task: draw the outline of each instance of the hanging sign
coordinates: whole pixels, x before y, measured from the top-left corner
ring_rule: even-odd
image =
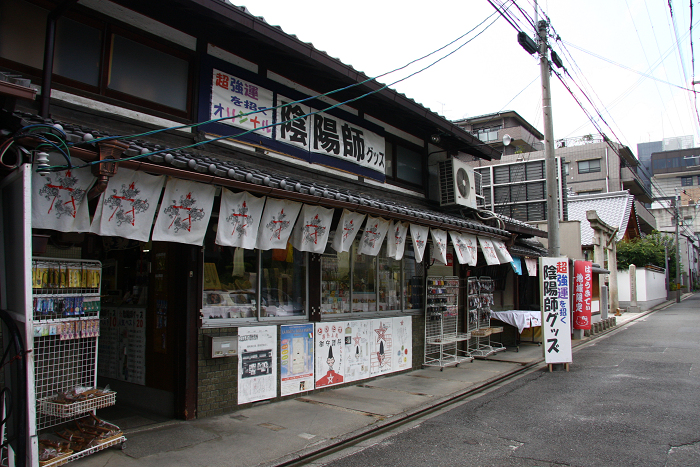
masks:
[[[70,169],[58,172],[51,172],[43,176],[36,172],[32,172],[32,227],[67,232],[86,232],[90,230],[89,210],[86,196],[95,179],[88,167],[80,169]],[[50,163],[57,164],[52,159],[50,157]]]
[[[542,317],[543,349],[546,364],[561,363],[568,363],[572,362],[571,337],[571,317],[569,303],[569,265],[568,258],[564,257],[557,258],[541,257],[540,262],[540,294],[542,298],[541,313]]]
[[[318,206],[304,204],[295,226],[290,241],[294,248],[300,251],[306,251],[314,253],[323,253],[326,247],[334,212],[333,208],[325,208]]]
[[[471,257],[467,261],[468,266],[476,266],[478,258],[477,238],[473,235],[466,234],[462,234],[462,238],[468,250]]]
[[[210,113],[210,119],[222,119],[219,123],[237,127],[247,130],[255,130],[256,133],[272,137],[272,128],[273,118],[273,92],[254,84],[213,68],[212,95]]]
[[[277,326],[257,326],[255,327],[240,327],[238,332],[239,346],[238,373],[238,405],[277,397]]]
[[[149,241],[153,222],[161,192],[166,177],[150,175],[144,172],[120,168],[116,175],[109,179],[107,188],[100,198],[90,230],[100,236],[113,237],[120,237],[145,242]]]
[[[161,204],[161,208],[155,223],[152,239],[154,241],[167,241],[198,245],[202,245],[211,214],[216,188],[212,185],[178,179],[170,178],[167,183]]]
[[[528,275],[532,277],[537,276],[537,259],[533,258],[525,258],[525,262],[527,271],[528,271]]]
[[[287,243],[290,236],[296,219],[302,207],[302,203],[292,201],[268,198],[265,207],[259,229],[257,241],[257,248],[261,250],[282,249],[287,250]]]
[[[592,309],[591,305],[592,297],[592,262],[586,261],[574,261],[574,272],[573,276],[574,282],[573,296],[574,300],[573,317],[573,323],[574,329],[591,330],[591,315]]]
[[[490,265],[499,265],[500,261],[496,255],[495,248],[491,240],[486,238],[481,237],[477,237],[483,254],[487,264]]]
[[[314,327],[313,323],[296,325],[284,325],[280,327],[280,349],[281,397],[314,389],[314,362],[313,353],[314,347],[313,343]]]
[[[421,226],[416,224],[410,224],[410,231],[414,249],[415,257],[416,262],[421,263],[423,259],[424,252],[426,247],[429,233],[429,228],[425,226]]]
[[[471,260],[471,253],[468,246],[460,233],[453,231],[449,232],[451,238],[456,256],[459,264],[465,264]]]
[[[511,263],[513,260],[505,245],[503,241],[497,240],[491,240],[494,246],[494,250],[501,264]]]
[[[358,254],[365,254],[371,256],[377,256],[385,236],[389,228],[390,221],[385,220],[381,218],[376,218],[368,216],[360,242],[358,250]]]
[[[447,246],[447,233],[443,230],[431,228],[430,230],[433,241],[435,256],[438,261],[443,264],[447,265],[447,258],[446,254]]]
[[[396,260],[401,260],[403,256],[405,248],[405,243],[408,227],[407,223],[396,221],[391,227],[387,235],[387,256]]]
[[[356,235],[359,230],[362,223],[367,215],[349,211],[344,209],[335,231],[331,246],[335,250],[340,253],[349,251],[354,241]]]
[[[224,246],[239,247],[247,249],[254,249],[258,234],[258,230],[266,198],[264,197],[258,198],[247,192],[235,193],[222,187],[221,202],[215,243]]]

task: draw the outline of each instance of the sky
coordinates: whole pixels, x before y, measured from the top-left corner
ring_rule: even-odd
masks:
[[[282,29],[371,77],[382,75],[434,51],[462,36],[487,19],[483,26],[453,45],[406,69],[381,77],[377,81],[388,84],[398,81],[423,68],[427,68],[390,87],[450,120],[513,109],[544,134],[539,60],[521,48],[517,41],[517,31],[499,15],[487,0],[392,1],[248,0],[243,5],[253,14]],[[551,21],[552,32],[561,40],[550,40],[574,80],[567,78],[568,85],[592,116],[598,109],[606,123],[597,119],[606,136],[629,146],[636,155],[638,143],[677,136],[694,135],[696,146],[700,146],[700,125],[692,92],[680,88],[692,89],[693,74],[690,34],[690,0],[671,0],[676,27],[674,28],[667,0],[539,0],[538,5]],[[554,139],[572,138],[599,133],[557,77],[551,76]],[[535,0],[515,0],[522,12],[504,0],[492,0],[497,4],[505,2],[520,21],[516,26],[534,38],[534,28],[526,21],[523,12],[534,18]],[[700,4],[694,13],[693,39],[700,33],[700,8]],[[492,22],[482,33],[436,64],[429,65],[466,42]]]

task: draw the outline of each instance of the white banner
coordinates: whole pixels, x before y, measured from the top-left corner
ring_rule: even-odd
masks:
[[[501,264],[511,263],[513,260],[505,245],[503,241],[499,240],[492,240],[495,250],[495,252]]]
[[[419,263],[423,261],[423,257],[428,238],[429,232],[429,228],[425,226],[421,226],[416,224],[410,224],[410,232],[415,254],[415,260]]]
[[[381,319],[375,319],[371,320],[370,342],[370,375],[374,377],[383,374],[393,372],[394,349],[393,344],[393,318],[383,318]]]
[[[381,245],[388,230],[390,222],[381,218],[375,218],[371,216],[368,216],[360,242],[358,252],[358,254],[365,254],[371,256],[377,256],[381,248]]]
[[[224,246],[239,247],[247,249],[255,249],[259,226],[266,197],[258,198],[247,192],[235,193],[222,187],[221,202],[215,243]]]
[[[400,316],[393,318],[393,336],[394,340],[393,345],[396,357],[393,362],[393,371],[400,371],[412,369],[412,320],[411,316]]]
[[[461,236],[463,240],[466,245],[470,255],[470,259],[466,262],[470,266],[476,266],[478,258],[478,251],[477,240],[476,236],[468,234],[462,234]]]
[[[437,260],[443,264],[447,264],[447,235],[445,231],[439,229],[431,228],[430,230],[433,241],[434,247],[433,251],[437,254]]]
[[[395,221],[391,226],[387,235],[387,257],[397,260],[401,260],[403,256],[405,248],[405,244],[408,228],[408,224],[403,222]]]
[[[165,176],[153,176],[141,171],[136,171],[120,168],[115,176],[109,179],[107,188],[100,198],[93,220],[91,231],[96,234],[102,236],[120,237],[145,242],[149,241],[154,217],[156,212],[161,193],[165,180]]]
[[[246,130],[256,130],[255,133],[271,137],[273,127],[263,128],[273,123],[273,92],[257,85],[213,68],[212,95],[210,113],[210,119],[217,119],[226,118],[218,123],[239,127]],[[248,114],[256,111],[260,112]]]
[[[491,240],[486,238],[481,237],[477,237],[483,254],[488,265],[496,265],[501,264],[496,254],[495,249]]]
[[[238,361],[238,404],[243,404],[261,400],[276,398],[277,392],[277,326],[257,326],[255,327],[238,327],[238,350],[239,354]]]
[[[344,362],[343,358],[344,338],[343,334],[344,330],[342,321],[337,323],[315,323],[315,385],[316,389],[323,387],[336,385],[344,382]]]
[[[291,243],[297,250],[318,253],[324,253],[329,235],[334,212],[334,209],[305,204],[302,209],[295,226],[292,234]]]
[[[364,219],[367,215],[349,211],[344,209],[335,231],[331,246],[335,250],[340,253],[349,251]]]
[[[530,276],[537,276],[538,263],[537,259],[531,258],[525,258],[525,262],[529,277]]]
[[[291,201],[271,198],[267,198],[265,207],[260,225],[256,248],[261,250],[280,249],[286,249],[288,240],[291,234],[296,219],[302,206],[302,203]]]
[[[344,354],[345,359],[344,366],[345,382],[351,382],[369,378],[370,376],[370,337],[370,330],[371,320],[354,320],[345,323],[344,340],[345,347]]]
[[[465,264],[471,262],[471,253],[470,249],[468,245],[465,241],[462,235],[459,232],[451,231],[449,233],[451,238],[456,256],[459,264]]]
[[[571,317],[569,291],[569,262],[567,257],[551,258],[543,256],[540,260],[540,269],[541,321],[543,340],[543,350],[546,364],[561,363],[570,363],[572,359],[571,334]]]
[[[90,232],[90,223],[87,199],[87,192],[95,180],[89,168],[82,168],[49,173],[44,177],[33,171],[32,176],[32,227],[67,232]],[[57,162],[50,159],[50,163],[56,164]]]
[[[214,185],[205,184],[178,179],[170,178],[167,183],[158,215],[154,226],[152,240],[184,243],[202,246],[210,217],[216,189]]]

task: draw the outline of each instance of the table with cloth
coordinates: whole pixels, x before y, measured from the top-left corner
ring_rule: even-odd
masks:
[[[532,341],[528,342],[540,344],[541,343],[535,341],[535,328],[541,326],[541,312],[538,310],[506,310],[502,311],[491,311],[490,317],[491,319],[500,321],[517,329],[517,335],[515,340],[516,347],[521,341],[520,337],[525,329],[532,329]]]

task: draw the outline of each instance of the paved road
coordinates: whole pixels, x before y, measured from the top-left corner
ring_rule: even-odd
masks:
[[[334,467],[357,466],[496,466],[500,467],[591,466],[700,466],[700,293],[682,302],[649,315],[576,351],[570,373],[536,371],[498,389],[378,442],[357,453],[329,462],[322,460],[316,463]]]

